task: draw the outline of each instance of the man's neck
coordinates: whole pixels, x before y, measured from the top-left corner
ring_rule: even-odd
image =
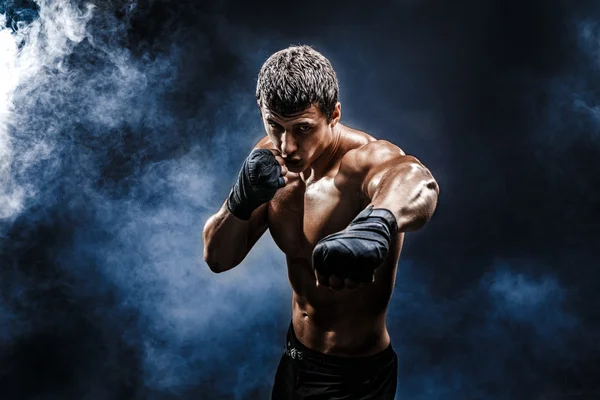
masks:
[[[339,122],[334,128],[329,143],[318,158],[305,170],[299,174],[301,178],[306,184],[319,179],[330,169],[331,164],[334,160],[340,145],[342,133],[342,126]]]

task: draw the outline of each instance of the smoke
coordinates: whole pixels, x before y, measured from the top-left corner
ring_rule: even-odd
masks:
[[[2,82],[0,88],[1,192],[3,281],[0,314],[3,368],[0,372],[0,385],[11,399],[44,396],[67,398],[149,398],[155,396],[189,396],[207,389],[240,399],[257,390],[268,390],[281,349],[281,340],[275,329],[264,329],[275,315],[281,315],[289,295],[281,268],[284,261],[270,242],[260,241],[243,268],[222,276],[213,275],[202,261],[201,229],[206,219],[221,203],[232,180],[226,169],[237,163],[239,147],[248,148],[257,131],[248,121],[255,117],[254,102],[239,94],[235,82],[215,90],[198,87],[204,97],[186,99],[193,112],[181,106],[178,96],[188,90],[182,63],[186,63],[187,49],[174,44],[160,51],[128,44],[126,35],[138,6],[133,1],[125,5],[121,19],[104,7],[68,1],[40,1],[36,3],[38,13],[28,21],[8,21],[4,14],[0,36]],[[195,67],[209,76],[212,50],[205,45]],[[210,387],[216,373],[228,370],[225,388]],[[37,385],[24,385],[25,372],[37,365]],[[238,329],[254,331],[249,338],[240,337]],[[223,113],[216,110],[228,103],[236,108]]]
[[[598,138],[600,119],[600,110],[598,106],[598,94],[596,89],[600,71],[600,27],[598,21],[593,19],[578,19],[571,22],[570,27],[574,37],[573,46],[576,50],[576,63],[570,65],[567,71],[553,77],[548,84],[548,103],[545,109],[544,121],[538,135],[533,135],[536,145],[546,146],[556,152],[562,152],[569,151],[575,143],[586,141],[597,142]]]
[[[2,51],[2,62],[0,72],[3,78],[0,88],[0,217],[4,219],[13,217],[21,211],[27,199],[35,195],[36,188],[28,178],[23,183],[19,182],[21,176],[26,175],[36,167],[37,162],[47,158],[52,151],[52,143],[39,133],[28,138],[27,146],[23,146],[17,135],[10,136],[10,129],[20,125],[27,116],[19,113],[20,106],[31,107],[26,101],[37,100],[42,101],[47,100],[39,90],[43,90],[49,75],[54,72],[65,73],[63,65],[66,56],[70,55],[74,47],[85,38],[85,26],[91,17],[92,5],[83,10],[76,9],[67,4],[47,2],[41,1],[39,18],[28,24],[17,22],[15,32],[6,27],[6,15],[0,16],[0,47]],[[23,102],[24,97],[26,104],[13,104]]]
[[[537,398],[547,390],[553,369],[572,361],[572,355],[568,348],[571,337],[579,328],[579,322],[567,309],[567,300],[570,295],[551,274],[547,273],[536,277],[526,272],[531,261],[524,260],[496,261],[475,287],[471,287],[454,298],[440,298],[427,289],[428,285],[414,264],[405,260],[399,267],[398,281],[388,319],[395,321],[396,329],[392,342],[401,360],[397,398],[433,399],[492,398],[496,399]]]
[[[197,5],[169,2],[43,0],[0,3],[0,387],[4,398],[129,398],[267,398],[289,321],[290,292],[283,256],[266,233],[240,267],[221,275],[212,275],[202,260],[201,228],[222,203],[248,150],[263,135],[253,95],[257,68],[270,53],[292,43],[309,43],[330,56],[341,78],[344,118],[414,154],[431,169],[443,188],[438,211],[424,231],[408,235],[388,316],[388,327],[400,362],[398,399],[518,399],[595,387],[597,275],[591,267],[597,226],[594,222],[598,177],[590,162],[597,159],[599,38],[597,19],[560,16],[573,22],[563,31],[539,15],[542,8],[555,19],[556,7],[435,2],[399,2],[390,10],[339,5],[339,22],[302,4],[296,23],[264,23],[266,11],[282,12],[268,21],[289,21],[289,12],[260,3],[254,15],[230,2]],[[552,42],[563,32],[574,52]],[[346,23],[366,19],[379,22],[364,26]]]

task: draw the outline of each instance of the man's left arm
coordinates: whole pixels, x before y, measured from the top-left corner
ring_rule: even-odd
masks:
[[[407,156],[393,144],[382,140],[368,144],[360,149],[357,156],[364,167],[362,190],[366,197],[371,200],[370,207],[388,209],[395,217],[399,232],[406,232],[418,230],[431,218],[436,208],[440,188],[429,170],[413,156]]]
[[[385,140],[370,143],[355,151],[342,167],[345,175],[352,176],[356,183],[360,183],[362,191],[371,203],[357,215],[346,229],[327,236],[319,241],[313,252],[313,264],[318,284],[338,290],[344,287],[355,288],[359,282],[373,282],[375,269],[385,260],[395,235],[399,232],[413,231],[422,227],[431,217],[436,207],[439,190],[438,185],[428,169],[412,156],[407,156],[397,147]]]

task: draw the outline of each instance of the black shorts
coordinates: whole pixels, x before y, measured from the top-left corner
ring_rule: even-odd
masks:
[[[295,335],[292,324],[290,324],[285,349],[276,373],[272,396],[272,400],[294,400],[298,399],[321,400],[393,400],[396,392],[397,376],[397,356],[391,345],[381,352],[372,356],[356,358],[351,358],[327,355],[307,348],[299,342]]]

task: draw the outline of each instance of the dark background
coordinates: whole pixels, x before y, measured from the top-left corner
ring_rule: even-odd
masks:
[[[0,40],[0,395],[1,399],[267,399],[291,314],[291,297],[283,257],[267,233],[241,265],[227,274],[213,275],[202,260],[201,228],[222,203],[245,157],[263,133],[253,95],[259,66],[272,53],[291,44],[311,44],[331,60],[340,81],[343,122],[395,143],[427,165],[440,183],[441,194],[436,215],[423,230],[407,235],[387,322],[399,360],[398,399],[600,399],[599,275],[600,213],[600,3],[589,1],[483,1],[309,2],[91,1],[92,6],[68,0],[2,1]]]

